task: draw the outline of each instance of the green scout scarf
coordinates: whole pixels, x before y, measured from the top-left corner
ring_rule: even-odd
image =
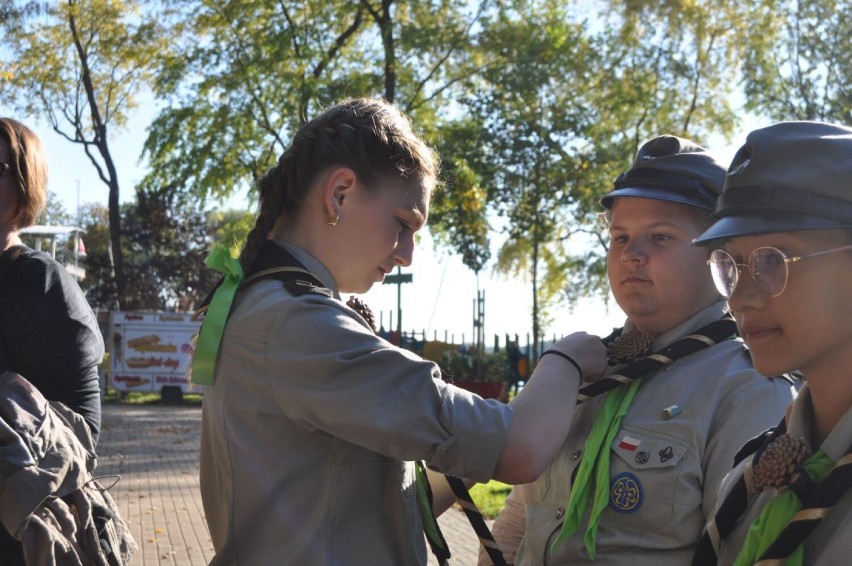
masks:
[[[192,363],[191,382],[200,385],[212,385],[214,381],[214,374],[215,364],[224,329],[234,297],[245,276],[240,263],[229,250],[222,246],[215,246],[204,262],[207,266],[223,274],[221,282],[213,295],[206,312],[205,318],[200,331]]]
[[[758,517],[752,524],[749,530],[743,547],[735,562],[735,566],[750,566],[755,563],[778,537],[782,530],[802,507],[802,503],[797,494],[792,490],[786,489],[777,494],[764,508]],[[818,451],[801,465],[801,473],[806,473],[813,485],[817,485],[827,477],[835,462],[822,451]],[[794,552],[790,555],[785,563],[789,566],[802,566],[803,552],[801,543]]]
[[[584,535],[584,543],[590,557],[594,560],[596,534],[601,515],[609,500],[609,488],[611,445],[642,381],[637,379],[627,386],[608,392],[594,419],[591,432],[586,442],[582,458],[570,497],[562,530],[553,546],[577,532],[588,507],[590,495],[592,499],[592,508],[589,524]]]
[[[205,262],[211,268],[223,274],[215,289],[204,301],[201,308],[196,311],[195,317],[206,312],[204,321],[200,330],[192,366],[192,384],[213,385],[215,365],[224,330],[236,293],[249,285],[264,279],[273,279],[281,281],[284,287],[294,296],[299,296],[305,293],[317,293],[332,297],[334,292],[322,286],[322,282],[312,274],[287,250],[268,239],[261,247],[249,271],[244,274],[240,263],[234,256],[235,251],[231,251],[221,246],[215,246]]]
[[[423,522],[424,530],[427,540],[434,555],[441,565],[446,565],[448,560],[451,556],[448,545],[442,533],[432,510],[432,494],[426,471],[425,464],[421,461],[415,461],[416,481],[416,491],[418,506]]]
[[[577,532],[588,508],[590,498],[592,507],[588,526],[584,538],[584,545],[591,558],[595,557],[596,534],[602,514],[608,503],[610,486],[610,447],[638,390],[643,376],[668,366],[678,359],[737,336],[736,324],[730,314],[726,313],[722,318],[709,324],[655,353],[641,358],[612,375],[606,377],[582,388],[578,396],[578,404],[594,396],[606,393],[603,403],[596,413],[590,434],[586,441],[581,462],[578,467],[561,532],[551,547]],[[605,342],[615,336],[611,335]]]

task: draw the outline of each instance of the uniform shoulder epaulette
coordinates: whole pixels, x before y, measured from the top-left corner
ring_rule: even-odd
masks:
[[[307,293],[317,293],[332,297],[333,293],[330,289],[326,288],[320,280],[303,266],[294,255],[284,248],[270,241],[266,241],[261,248],[251,268],[247,273],[241,287],[243,290],[259,280],[271,278],[281,281],[287,290],[295,296],[300,296]]]
[[[308,293],[321,294],[330,297],[334,296],[333,292],[323,285],[321,281],[309,271],[288,251],[270,241],[266,241],[261,248],[256,259],[240,285],[239,291],[243,291],[253,284],[261,280],[270,278],[281,281],[285,289],[295,296],[301,296]],[[221,278],[193,314],[193,320],[205,314],[208,306],[216,290],[223,283]]]

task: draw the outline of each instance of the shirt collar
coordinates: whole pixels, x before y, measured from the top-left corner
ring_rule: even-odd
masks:
[[[336,299],[340,299],[340,297],[335,279],[327,269],[319,261],[306,251],[296,246],[281,240],[273,240],[274,243],[282,247],[289,252],[310,272],[322,282],[325,287],[331,290]]]
[[[803,438],[813,451],[812,443],[814,424],[813,408],[809,386],[806,382],[802,387],[793,403],[787,430],[794,436]],[[852,408],[849,408],[833,428],[827,437],[819,447],[826,455],[836,462],[844,456],[852,438]]]
[[[654,339],[651,345],[651,351],[656,352],[668,346],[677,340],[692,333],[694,331],[722,318],[722,316],[728,311],[726,301],[720,299],[705,307],[694,314],[667,332]],[[626,333],[636,327],[629,318],[625,323],[623,332]]]

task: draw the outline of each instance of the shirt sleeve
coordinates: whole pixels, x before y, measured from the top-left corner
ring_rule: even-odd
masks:
[[[319,295],[309,294],[286,301],[273,322],[267,353],[271,391],[284,412],[307,427],[320,430],[379,453],[402,460],[424,459],[435,470],[481,481],[491,479],[511,418],[511,408],[497,400],[486,400],[442,381],[438,366],[406,350],[398,348],[372,333],[342,302]]]

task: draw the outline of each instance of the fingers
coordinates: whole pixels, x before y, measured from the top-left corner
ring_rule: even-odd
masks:
[[[577,332],[563,338],[548,349],[559,351],[571,357],[581,367],[583,380],[594,380],[601,376],[607,368],[607,354],[606,349],[599,337],[585,332]]]

